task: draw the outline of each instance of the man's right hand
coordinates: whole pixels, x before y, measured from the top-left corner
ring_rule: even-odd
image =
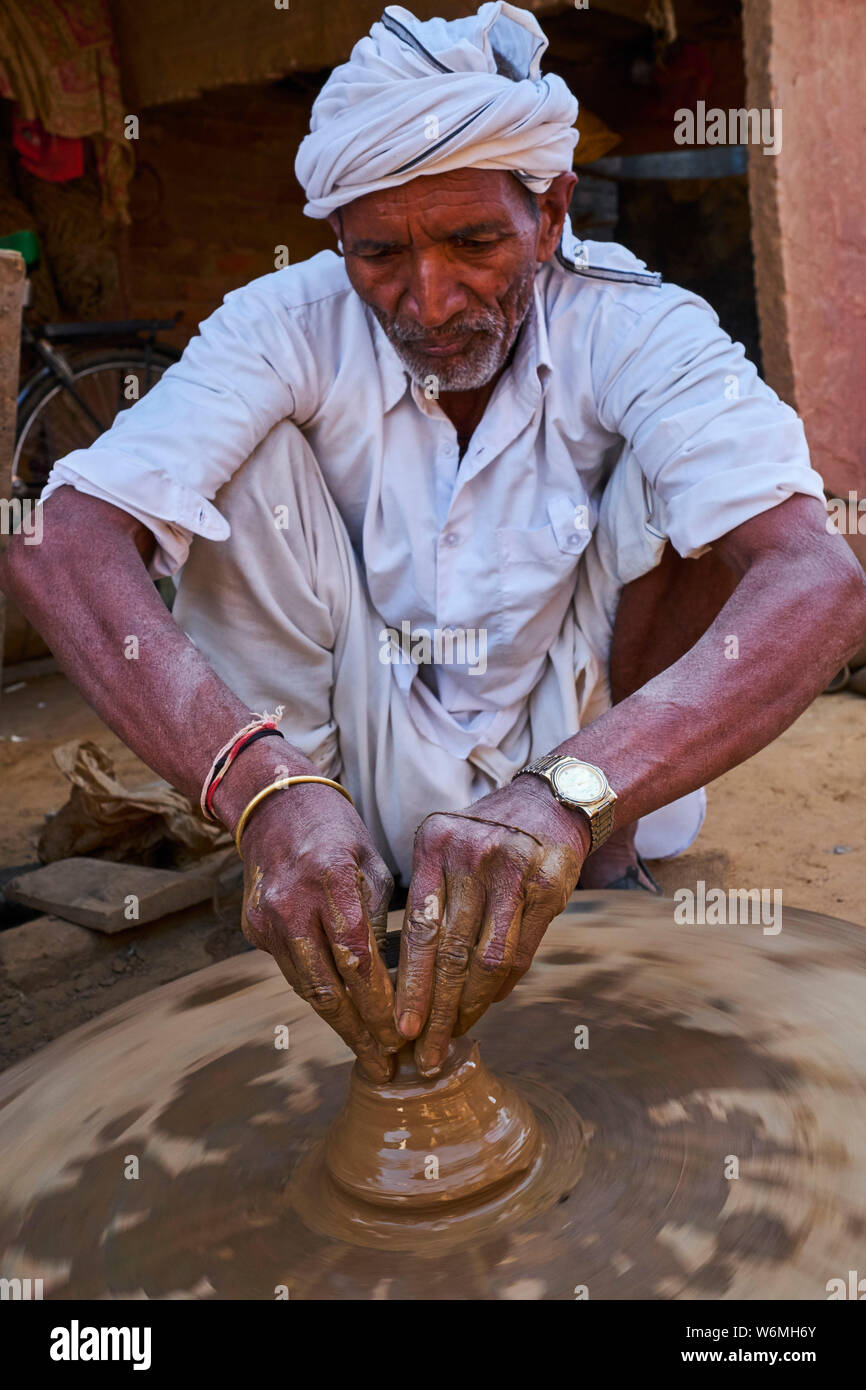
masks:
[[[348,1043],[371,1080],[388,1081],[394,1069],[391,1054],[405,1044],[395,1025],[393,988],[377,944],[384,938],[393,880],[355,809],[334,788],[314,783],[298,784],[272,794],[255,809],[243,833],[241,845],[244,867],[243,933],[253,945],[272,954],[289,984]]]
[[[161,777],[195,801],[215,750],[250,720],[250,708],[226,686],[170,616],[147,571],[155,550],[155,537],[131,515],[105,501],[62,486],[45,504],[45,544],[33,547],[16,535],[0,557],[0,583],[45,639],[63,670],[117,735]],[[393,991],[374,939],[384,931],[392,881],[358,814],[336,790],[319,784],[299,784],[271,796],[253,812],[242,840],[246,882],[245,934],[253,944],[272,953],[290,984],[336,1029],[376,1080],[388,1079],[393,1069],[389,1053],[403,1045],[393,1019]],[[286,741],[266,737],[244,750],[218,787],[212,804],[221,821],[233,832],[243,810],[256,793],[281,775],[318,774],[319,768]],[[128,661],[126,647],[131,632],[140,639],[140,658]],[[100,564],[93,566],[94,536],[98,537]]]

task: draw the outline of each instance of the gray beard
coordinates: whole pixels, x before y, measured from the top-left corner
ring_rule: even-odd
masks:
[[[435,380],[436,392],[457,392],[477,389],[487,384],[506,362],[531,305],[536,271],[534,267],[511,288],[499,311],[469,314],[449,325],[441,338],[450,339],[470,330],[473,335],[461,353],[453,357],[444,358],[427,355],[414,345],[420,335],[429,340],[437,338],[435,332],[419,335],[416,327],[403,325],[396,319],[371,306],[383,330],[415,383],[426,388]]]

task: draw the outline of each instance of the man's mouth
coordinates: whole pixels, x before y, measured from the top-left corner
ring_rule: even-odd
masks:
[[[439,339],[427,340],[415,340],[412,345],[416,350],[423,354],[435,357],[452,355],[462,350],[473,335],[471,330],[456,337],[445,340]]]

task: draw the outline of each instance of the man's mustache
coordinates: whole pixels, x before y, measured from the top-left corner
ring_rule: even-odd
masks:
[[[445,330],[427,331],[401,324],[396,320],[390,320],[388,324],[389,335],[404,344],[447,342],[470,333],[501,333],[505,326],[505,320],[499,320],[492,314],[484,317],[451,325]]]

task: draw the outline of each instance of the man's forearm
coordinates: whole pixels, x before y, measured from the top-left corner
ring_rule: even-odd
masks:
[[[148,533],[132,519],[106,503],[63,488],[45,506],[43,544],[25,547],[20,537],[13,540],[0,563],[0,584],[44,637],[63,670],[113,731],[151,768],[179,790],[196,800],[217,749],[250,719],[248,708],[221,680],[171,618],[148,575],[145,560]],[[248,750],[218,791],[213,805],[224,820],[232,826],[247,802],[280,766],[295,772],[315,770],[306,757],[282,739],[261,739]]]
[[[749,757],[775,738],[807,707],[863,639],[866,605],[863,573],[830,538],[812,548],[807,532],[799,544],[794,540],[789,549],[759,555],[748,566],[731,598],[702,638],[682,658],[579,733],[560,744],[557,750],[599,765],[617,794],[616,824],[625,825],[708,782]]]

